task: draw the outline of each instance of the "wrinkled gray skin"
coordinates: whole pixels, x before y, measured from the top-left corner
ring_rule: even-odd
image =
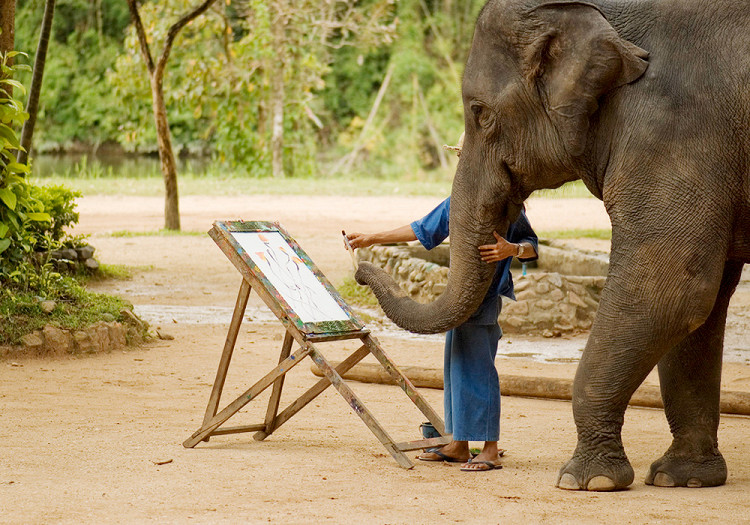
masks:
[[[479,16],[463,82],[466,139],[453,185],[451,212],[451,273],[446,292],[432,304],[418,305],[406,297],[382,270],[363,262],[356,279],[371,286],[388,316],[405,329],[422,333],[442,332],[460,324],[475,310],[485,293],[495,266],[481,262],[477,246],[493,242],[492,230],[503,231],[532,191],[581,178],[592,193],[602,199],[611,218],[613,230],[610,270],[594,325],[575,378],[573,408],[579,441],[571,460],[562,467],[556,486],[567,489],[614,490],[630,486],[635,476],[620,439],[626,403],[653,367],[658,365],[665,411],[674,439],[668,451],[652,465],[645,483],[663,486],[712,486],[724,484],[728,471],[717,444],[721,363],[726,310],[744,264],[750,260],[750,5],[747,1],[655,0],[624,2],[540,2],[536,0],[491,0]]]

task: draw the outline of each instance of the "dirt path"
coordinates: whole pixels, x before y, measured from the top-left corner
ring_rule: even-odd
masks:
[[[31,360],[0,363],[0,413],[2,417],[0,465],[0,523],[227,523],[250,522],[303,523],[511,523],[732,523],[749,522],[750,464],[747,460],[750,418],[723,416],[718,439],[730,469],[728,485],[713,489],[656,489],[642,484],[648,465],[670,445],[668,426],[661,411],[630,408],[622,435],[637,478],[630,490],[612,494],[567,493],[553,488],[558,467],[569,458],[576,441],[570,403],[504,397],[500,445],[509,450],[502,471],[464,474],[455,465],[419,463],[412,471],[401,470],[335,391],[327,391],[263,443],[246,434],[216,437],[190,450],[180,444],[200,426],[241,277],[207,236],[143,237],[110,237],[106,232],[152,230],[162,227],[161,198],[82,198],[80,232],[91,233],[101,262],[139,267],[132,281],[108,283],[100,289],[124,295],[175,340],[157,341],[140,349],[66,360]],[[403,224],[432,208],[434,198],[184,197],[181,202],[184,230],[207,231],[215,219],[280,220],[334,284],[347,276],[349,262],[336,232],[389,228]],[[262,303],[252,294],[252,320],[244,321],[223,399],[230,401],[275,365],[283,333],[279,322],[268,322]],[[576,365],[571,362],[542,362],[508,355],[543,353],[554,344],[576,352],[585,345],[585,338],[552,340],[504,337],[497,365],[500,372],[572,378]],[[396,440],[416,439],[421,416],[395,387],[353,383],[353,387]],[[598,200],[530,201],[529,217],[537,230],[605,227],[608,219]],[[740,355],[724,366],[723,388],[750,391],[750,336],[747,327],[750,284],[745,280],[733,301],[727,345]],[[372,328],[398,364],[440,367],[442,359],[442,338],[406,337]],[[282,407],[316,381],[306,361],[288,374]],[[260,422],[265,412],[265,395],[231,420],[233,425]],[[333,360],[356,348],[352,342],[320,347]],[[441,412],[442,391],[423,390],[429,401]]]

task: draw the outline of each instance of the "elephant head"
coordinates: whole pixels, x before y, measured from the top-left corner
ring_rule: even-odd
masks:
[[[558,187],[568,181],[580,178],[587,164],[583,161],[592,142],[591,121],[603,98],[618,88],[637,80],[647,68],[646,52],[621,37],[595,5],[575,1],[533,2],[526,0],[490,0],[479,14],[462,84],[465,127],[465,138],[452,189],[450,215],[450,277],[445,292],[431,304],[418,304],[406,296],[385,272],[367,263],[362,263],[356,276],[358,281],[370,285],[388,316],[401,327],[419,333],[434,333],[448,330],[465,321],[479,306],[489,286],[496,265],[481,262],[478,245],[494,243],[493,230],[503,234],[519,214],[525,200],[535,189]]]

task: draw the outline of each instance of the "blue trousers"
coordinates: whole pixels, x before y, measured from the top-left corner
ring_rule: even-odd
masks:
[[[453,439],[457,441],[499,441],[500,399],[499,379],[494,362],[500,337],[503,333],[497,324],[487,325],[466,323],[446,333],[444,364],[444,404],[446,431],[453,434]]]

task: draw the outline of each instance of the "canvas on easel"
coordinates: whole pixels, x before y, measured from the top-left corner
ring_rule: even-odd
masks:
[[[255,440],[263,440],[332,384],[402,467],[410,468],[414,465],[403,452],[445,444],[451,439],[446,435],[443,421],[393,362],[309,257],[279,223],[263,221],[216,221],[209,234],[241,274],[243,278],[221,358],[201,428],[182,444],[189,449],[215,435],[255,431]],[[218,410],[224,383],[250,292],[254,289],[284,326],[286,330],[278,365],[222,410]],[[371,353],[442,436],[396,444],[377,420],[340,376]],[[277,412],[286,373],[308,355],[323,372],[325,376],[283,411]],[[231,427],[221,427],[225,422],[271,385],[273,387],[264,422],[259,424]],[[315,345],[321,343],[360,338],[362,346],[334,368]],[[292,354],[292,347],[296,340],[300,348]]]

